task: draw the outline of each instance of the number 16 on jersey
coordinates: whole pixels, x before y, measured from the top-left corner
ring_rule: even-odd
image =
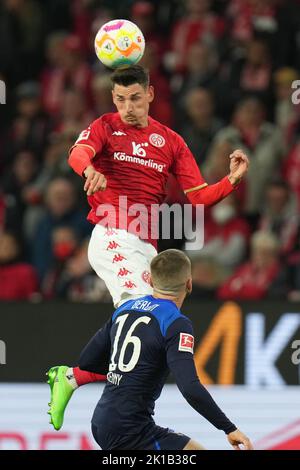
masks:
[[[113,346],[113,350],[109,367],[109,371],[112,372],[118,368],[121,372],[128,372],[132,371],[138,362],[140,356],[141,350],[141,341],[139,337],[133,335],[134,331],[140,323],[149,324],[151,317],[143,316],[134,321],[127,333],[122,343],[120,343],[120,337],[126,321],[129,315],[128,313],[117,318],[116,323],[118,325],[115,337]],[[133,349],[132,354],[127,364],[124,363],[124,361],[126,350],[129,344],[133,344]],[[119,351],[119,356],[118,363],[114,361],[116,361],[116,357]]]

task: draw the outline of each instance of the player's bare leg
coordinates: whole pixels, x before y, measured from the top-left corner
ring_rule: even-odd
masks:
[[[202,445],[195,441],[191,439],[186,445],[183,450],[206,450]]]

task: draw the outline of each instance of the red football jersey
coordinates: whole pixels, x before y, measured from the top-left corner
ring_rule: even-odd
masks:
[[[201,188],[207,185],[203,178],[191,152],[182,138],[177,133],[150,117],[148,119],[148,126],[144,128],[139,128],[123,123],[118,113],[108,113],[96,120],[85,130],[80,135],[75,144],[87,146],[93,150],[94,156],[92,163],[96,170],[104,174],[107,179],[107,187],[105,191],[99,191],[87,198],[92,209],[87,218],[95,224],[100,222],[104,219],[103,210],[103,204],[108,204],[114,206],[116,213],[120,214],[120,196],[127,196],[126,208],[123,200],[122,203],[127,216],[129,207],[135,204],[142,204],[148,210],[144,214],[144,222],[149,225],[146,219],[152,205],[160,205],[165,197],[165,187],[170,172],[174,175],[183,191]],[[117,220],[112,218],[109,225],[129,229]],[[134,219],[133,213],[129,218]],[[147,237],[140,238],[152,239]]]

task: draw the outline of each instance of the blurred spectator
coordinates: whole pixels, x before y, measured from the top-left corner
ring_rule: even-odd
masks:
[[[269,119],[273,116],[273,107],[274,107],[272,83],[272,64],[270,52],[268,44],[263,38],[252,38],[239,53],[233,49],[232,53],[232,57],[223,64],[222,73],[222,79],[226,88],[225,96],[227,109],[231,112],[235,106],[237,101],[250,96],[254,96],[260,99],[265,104]]]
[[[85,214],[77,207],[77,199],[74,187],[69,180],[61,178],[55,178],[49,185],[46,190],[45,201],[46,207],[43,215],[38,223],[33,237],[31,243],[32,261],[38,272],[40,279],[43,279],[53,260],[53,252],[52,248],[51,235],[55,227],[63,226],[67,226],[73,229],[80,240],[91,233],[91,226],[86,220]]]
[[[111,302],[111,296],[108,290],[107,290],[105,282],[96,275],[89,265],[87,253],[88,247],[88,240],[85,240],[68,262],[66,266],[66,273],[65,286],[63,282],[61,287],[65,290],[66,296],[69,300],[83,302]]]
[[[220,78],[221,74],[219,68],[219,59],[216,49],[213,45],[198,41],[190,46],[187,55],[186,69],[184,73],[176,73],[171,80],[172,89],[176,94],[179,109],[177,122],[181,123],[185,119],[181,115],[183,110],[187,94],[193,89],[199,87],[207,89],[214,95],[217,115],[226,116],[230,109],[231,103],[228,99],[230,96],[224,80]]]
[[[95,75],[92,82],[92,93],[93,97],[95,117],[99,117],[106,113],[114,112],[114,106],[112,102],[112,89],[110,77],[110,74],[106,73],[100,73]]]
[[[299,70],[300,64],[300,46],[299,42],[300,22],[300,4],[298,0],[289,1],[285,0],[283,1],[278,1],[278,13],[277,18],[279,27],[276,39],[276,52],[274,59],[277,63],[278,66],[286,66],[286,65],[294,67]]]
[[[47,38],[54,32],[52,31],[71,30],[72,28],[72,24],[71,9],[72,3],[68,0],[42,0],[43,9],[45,17],[47,20],[46,28],[47,34]]]
[[[150,113],[153,118],[159,120],[163,124],[171,127],[173,123],[171,101],[171,95],[169,82],[160,68],[159,60],[160,54],[159,50],[155,44],[150,44],[146,47],[144,55],[140,62],[140,64],[149,70],[151,84],[154,88],[155,94],[155,100],[151,104]]]
[[[94,0],[73,0],[70,3],[70,8],[73,21],[73,30],[74,34],[78,37],[80,41],[81,49],[85,54],[89,54],[91,51],[91,47],[92,43],[91,38],[93,15],[94,15],[93,7],[95,3]]]
[[[293,146],[285,160],[282,170],[282,175],[284,180],[288,183],[296,198],[298,212],[300,209],[300,140],[298,140],[294,146]]]
[[[259,221],[259,229],[262,231],[272,232],[278,239],[280,243],[280,250],[281,254],[286,255],[290,253],[294,248],[299,225],[299,217],[295,199],[291,193],[289,186],[285,181],[277,180],[270,183],[266,188],[265,205]]]
[[[186,60],[189,49],[194,42],[201,40],[214,45],[218,42],[223,35],[225,28],[225,24],[223,19],[215,15],[212,11],[212,4],[211,0],[186,0],[185,4],[186,10],[186,15],[175,24],[172,35],[171,44],[173,55],[168,58],[169,65],[174,70],[184,70],[186,66]]]
[[[40,3],[35,0],[2,0],[0,8],[0,58],[1,68],[6,72],[11,86],[15,85],[23,81],[31,79],[36,76],[41,65],[42,55],[43,39],[45,34],[43,13]]]
[[[59,44],[63,52],[55,56],[55,62],[50,63],[48,67],[44,69],[42,76],[42,93],[44,106],[47,112],[51,114],[57,113],[60,109],[64,91],[69,88],[77,88],[83,92],[87,100],[88,104],[91,104],[91,83],[92,73],[90,68],[83,57],[79,38],[73,35],[69,35]],[[53,52],[49,58],[53,61]]]
[[[215,294],[216,290],[222,283],[226,277],[220,265],[216,262],[215,258],[206,257],[202,257],[193,259],[192,262],[193,291],[192,293],[193,297],[198,297],[201,299],[215,299]]]
[[[57,177],[68,177],[74,184],[77,189],[82,188],[80,179],[76,178],[71,171],[67,161],[67,157],[69,150],[76,139],[78,134],[76,128],[74,133],[72,129],[67,129],[63,132],[56,132],[49,136],[49,144],[46,148],[43,165],[36,178],[26,187],[25,196],[28,205],[26,210],[24,224],[25,238],[31,238],[36,224],[36,221],[40,216],[43,209],[43,196],[45,189],[51,180]]]
[[[48,272],[43,283],[43,293],[46,298],[62,298],[74,301],[86,302],[87,301],[91,302],[102,301],[106,302],[111,301],[111,297],[105,285],[104,281],[98,278],[92,269],[88,261],[87,251],[88,245],[88,240],[84,240],[80,246],[74,230],[67,227],[60,227],[53,230],[52,242],[54,255],[54,259],[52,267]]]
[[[57,68],[62,67],[64,59],[65,49],[64,45],[65,41],[69,34],[65,31],[55,31],[50,34],[46,37],[45,53],[46,65],[44,71],[46,72],[49,67],[49,71],[53,68]]]
[[[236,271],[218,290],[218,298],[222,299],[245,300],[259,300],[266,297],[273,281],[275,281],[280,271],[279,254],[279,243],[277,239],[273,234],[266,232],[255,232],[251,239],[251,257],[249,261],[241,265]]]
[[[209,258],[225,272],[231,275],[232,269],[242,262],[245,256],[250,230],[246,221],[242,218],[238,212],[238,206],[235,194],[231,194],[225,199],[216,205],[212,207],[210,215],[205,217],[204,230],[204,246],[194,246],[192,250],[186,252],[190,258]],[[193,234],[188,234],[186,238],[190,239]]]
[[[23,217],[27,204],[34,203],[36,202],[35,195],[27,193],[27,191],[37,174],[38,167],[35,155],[29,151],[22,151],[17,154],[13,163],[12,167],[5,175],[3,182],[3,189],[7,198],[10,198],[10,204],[14,206],[15,208],[19,231],[22,230]]]
[[[40,161],[47,142],[48,135],[52,127],[51,120],[42,108],[40,94],[40,88],[38,82],[26,82],[19,85],[16,90],[16,116],[5,138],[5,155],[7,160],[11,160],[15,153],[25,148],[29,149],[35,153]]]
[[[228,13],[232,23],[231,30],[231,35],[234,40],[240,43],[244,43],[253,37],[257,33],[268,35],[273,35],[278,30],[278,23],[276,13],[277,0],[232,0],[229,2]]]
[[[197,86],[209,87],[216,79],[216,73],[219,61],[216,49],[211,45],[204,42],[197,41],[190,46],[187,55],[187,69],[183,81],[183,87],[180,91],[184,93],[186,91]]]
[[[188,143],[189,147],[194,155],[197,162],[200,166],[205,161],[208,150],[215,134],[222,128],[222,122],[214,116],[214,100],[211,92],[203,88],[193,88],[186,96],[185,109],[187,117],[188,118],[179,130],[179,132]]]
[[[280,129],[285,140],[286,145],[289,147],[294,140],[294,135],[297,130],[297,124],[300,117],[300,112],[299,105],[294,104],[292,100],[292,95],[294,91],[292,84],[294,81],[299,79],[299,72],[291,68],[286,67],[279,69],[274,73],[275,95],[276,99],[275,110],[275,122]]]
[[[228,90],[232,97],[233,102],[248,94],[254,94],[265,102],[268,106],[272,106],[272,97],[271,93],[272,89],[271,85],[272,71],[271,57],[268,44],[264,39],[258,38],[254,38],[247,44],[246,51],[246,57],[237,61],[232,64],[229,80],[227,84]]]
[[[36,273],[33,267],[30,265],[21,261],[20,256],[21,249],[16,237],[12,234],[8,232],[0,232],[0,300],[30,300],[38,290],[38,285]]]
[[[169,46],[167,37],[163,37],[162,34],[157,31],[157,23],[155,20],[155,8],[152,2],[144,0],[133,3],[131,11],[131,20],[140,28],[143,33],[146,43],[146,53],[149,46],[159,52],[157,59],[160,65],[165,53]]]
[[[225,141],[229,142],[235,150],[240,148],[244,150],[250,159],[249,171],[246,178],[246,196],[245,207],[247,212],[251,214],[259,212],[263,198],[265,187],[269,180],[279,172],[279,166],[284,150],[281,134],[278,128],[265,120],[265,109],[262,103],[256,98],[249,98],[240,101],[237,105],[233,121],[231,125],[221,130],[216,136],[216,142]]]
[[[3,194],[3,190],[0,185],[0,232],[6,230],[11,231],[15,233],[20,233],[21,229],[21,222],[19,218],[19,209],[14,198],[9,195]]]
[[[75,89],[70,88],[65,90],[62,96],[61,110],[55,130],[56,132],[61,133],[71,132],[75,135],[80,133],[83,129],[87,127],[94,118],[93,114],[87,110],[87,105],[84,94],[81,90],[74,88]]]
[[[51,235],[52,240],[53,263],[45,275],[42,286],[42,292],[45,298],[50,298],[61,297],[63,293],[60,285],[63,281],[64,275],[64,271],[66,264],[73,254],[78,246],[78,241],[74,229],[68,226],[55,227]]]

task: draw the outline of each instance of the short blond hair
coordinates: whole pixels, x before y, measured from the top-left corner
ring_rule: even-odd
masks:
[[[169,249],[160,253],[152,259],[150,267],[151,269],[151,276],[154,290],[162,294],[175,295],[186,290],[186,283],[191,276],[191,263],[189,259],[182,251],[174,249]]]

